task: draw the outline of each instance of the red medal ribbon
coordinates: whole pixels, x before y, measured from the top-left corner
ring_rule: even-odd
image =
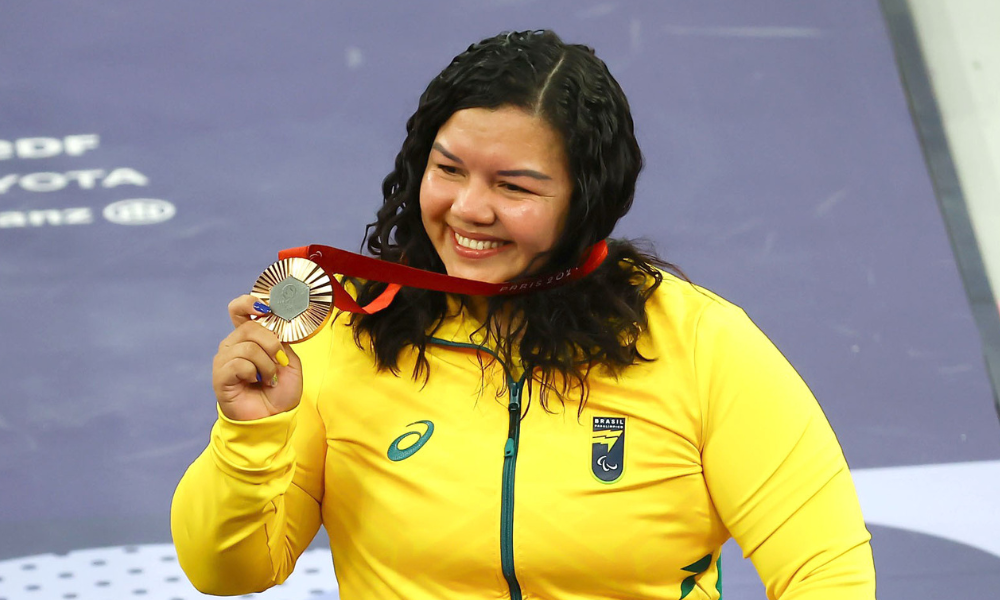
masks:
[[[591,247],[584,261],[578,266],[555,273],[504,283],[490,283],[465,279],[427,271],[381,260],[322,245],[312,245],[281,250],[278,259],[303,258],[313,261],[329,274],[334,291],[334,305],[342,310],[354,313],[371,314],[387,307],[402,286],[466,295],[484,296],[509,295],[552,288],[582,278],[596,269],[607,258],[608,250],[606,242],[602,240]],[[388,283],[388,287],[378,298],[361,308],[332,275],[335,274]]]

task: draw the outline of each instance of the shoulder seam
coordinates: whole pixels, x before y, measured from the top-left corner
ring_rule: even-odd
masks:
[[[692,366],[692,370],[694,374],[696,390],[698,390],[698,405],[700,413],[699,453],[703,452],[705,448],[707,427],[706,420],[707,413],[706,408],[707,398],[703,399],[701,396],[701,386],[699,382],[699,366],[697,358],[702,328],[702,321],[707,310],[713,306],[722,306],[718,299],[706,294],[699,288],[692,285],[699,293],[713,302],[708,303],[700,308],[695,325],[694,343],[692,347],[692,354],[691,358]]]

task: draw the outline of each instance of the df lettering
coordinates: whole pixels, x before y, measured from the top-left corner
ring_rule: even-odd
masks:
[[[64,153],[70,156],[79,156],[88,151],[99,147],[99,136],[94,134],[67,135],[63,138],[43,137],[35,137],[23,138],[12,141],[0,139],[0,160],[21,159],[36,159],[53,157]]]

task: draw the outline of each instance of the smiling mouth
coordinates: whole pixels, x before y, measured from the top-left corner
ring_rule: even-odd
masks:
[[[456,232],[454,232],[454,238],[459,246],[472,250],[490,250],[499,248],[510,242],[500,241],[492,241],[476,240],[464,237]]]

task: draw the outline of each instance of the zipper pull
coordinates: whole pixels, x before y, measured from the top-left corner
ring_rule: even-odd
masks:
[[[512,383],[511,388],[510,400],[508,408],[511,413],[515,412],[520,416],[520,401],[522,390],[522,384]]]
[[[504,457],[509,457],[513,455],[514,451],[514,442],[512,438],[508,438],[505,445],[504,452]]]

